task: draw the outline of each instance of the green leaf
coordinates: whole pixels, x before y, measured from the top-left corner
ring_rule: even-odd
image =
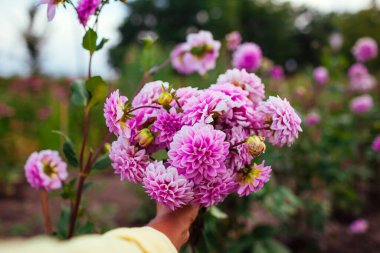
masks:
[[[266,240],[265,241],[265,245],[268,253],[274,252],[279,253],[290,253],[290,250],[283,244],[276,240],[272,239],[268,239]]]
[[[95,162],[93,166],[93,169],[98,170],[100,170],[108,168],[111,166],[111,161],[109,157],[109,155],[108,153],[99,157]]]
[[[86,81],[86,87],[89,93],[90,97],[87,107],[90,108],[99,103],[103,103],[106,98],[108,94],[108,86],[104,80],[99,76],[95,76],[90,78],[90,79]]]
[[[85,86],[85,82],[81,80],[77,80],[72,83],[71,88],[72,95],[71,96],[71,101],[74,105],[79,106],[85,106],[87,105],[88,97],[88,93]]]
[[[63,239],[64,237],[65,239],[67,238],[68,230],[68,226],[70,218],[70,210],[68,207],[64,206],[63,206],[61,210],[60,216],[57,222],[57,233],[58,237]]]
[[[89,221],[88,220],[85,224],[85,225],[82,226],[77,230],[76,235],[87,234],[94,232],[94,227],[95,229],[94,223],[93,223]]]
[[[102,38],[102,39],[98,45],[97,44],[96,51],[101,50],[104,46],[109,40],[110,39]]]
[[[64,183],[63,186],[61,195],[63,199],[67,199],[74,200],[76,195],[75,193],[76,191],[75,187],[76,179],[77,178],[73,178],[69,183]]]
[[[79,165],[79,164],[75,150],[73,143],[72,144],[71,140],[66,140],[63,145],[63,152],[68,161],[69,164],[74,167],[78,167]]]
[[[97,34],[93,29],[89,28],[85,34],[83,38],[83,40],[82,44],[83,48],[89,51],[91,55],[92,54],[97,50],[96,40],[97,42]]]
[[[228,215],[215,206],[211,206],[209,209],[210,214],[216,218],[219,219],[224,219],[228,218]]]

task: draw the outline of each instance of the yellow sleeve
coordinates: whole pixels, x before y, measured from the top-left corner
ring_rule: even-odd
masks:
[[[162,233],[150,227],[144,227],[140,228],[120,228],[110,231],[103,235],[87,235],[78,237],[68,241],[59,242],[50,238],[42,237],[24,241],[22,240],[6,242],[4,241],[0,243],[0,252],[3,253],[72,253],[83,253],[87,252],[96,253],[177,253],[177,251],[169,239]]]

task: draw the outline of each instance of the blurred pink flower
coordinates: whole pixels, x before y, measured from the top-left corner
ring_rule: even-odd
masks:
[[[56,11],[56,9],[57,5],[64,2],[64,0],[40,0],[38,4],[47,4],[48,6],[47,13],[48,21],[52,21],[55,15]]]
[[[270,74],[272,79],[276,80],[280,80],[284,79],[284,71],[281,65],[275,65],[271,70]]]
[[[368,229],[368,222],[364,219],[361,218],[354,221],[350,224],[349,229],[352,234],[361,234],[365,233]]]
[[[361,113],[369,111],[373,106],[373,101],[371,96],[367,94],[365,95],[360,96],[353,98],[350,102],[350,110],[356,113]]]
[[[233,55],[233,58],[232,63],[235,68],[248,70],[246,71],[250,72],[255,71],[260,67],[262,60],[262,53],[261,49],[257,44],[253,43],[242,43],[236,50]]]
[[[376,58],[378,53],[378,48],[377,43],[373,38],[367,37],[363,37],[359,39],[358,39],[353,48],[352,47],[352,52],[358,62],[363,62]]]
[[[380,152],[380,135],[376,137],[373,141],[372,145],[372,149],[377,152]]]
[[[321,66],[316,68],[315,68],[313,72],[313,76],[316,83],[322,86],[326,84],[328,82],[329,78],[329,73],[327,69]]]
[[[349,87],[351,91],[366,92],[372,89],[376,86],[376,80],[373,76],[369,74],[367,68],[361,63],[356,63],[351,66],[348,71],[348,75],[350,79],[350,87]]]
[[[320,115],[316,112],[309,112],[311,113],[307,114],[304,120],[305,125],[309,126],[313,126],[319,124],[320,120]]]
[[[138,148],[130,144],[129,140],[127,138],[120,136],[117,140],[112,143],[111,150],[109,156],[116,174],[120,174],[121,181],[126,179],[133,183],[141,183],[145,175],[146,168],[149,164],[149,157],[144,149],[139,150]]]
[[[158,162],[154,162],[149,164],[146,169],[146,175],[143,180],[143,184],[148,194],[151,198],[155,200],[159,203],[164,205],[171,210],[175,210],[176,209],[184,206],[190,203],[193,198],[193,182],[187,180],[186,176],[179,175],[177,169],[170,166],[166,169],[162,162],[163,161]]]
[[[290,147],[297,137],[298,139],[298,133],[302,131],[301,125],[301,120],[293,108],[286,99],[283,100],[279,97],[270,96],[265,102],[261,102],[257,109],[257,112],[262,114],[264,121],[269,122],[269,130],[263,131],[264,136],[267,138],[268,142],[276,146],[281,147],[286,144]]]
[[[343,37],[341,33],[337,32],[333,32],[329,37],[329,43],[332,49],[336,51],[340,49],[343,43]]]
[[[101,2],[101,0],[80,0],[77,7],[78,17],[80,22],[83,26],[87,26],[86,25],[90,16],[93,15],[99,6]]]
[[[41,151],[32,153],[29,157],[26,163],[24,168],[26,177],[29,184],[34,188],[38,189],[42,188],[48,191],[61,188],[62,187],[62,183],[68,176],[66,163],[62,160],[57,151],[49,150],[43,150]]]
[[[14,109],[11,107],[5,104],[0,102],[0,118],[7,117],[12,117],[15,113]]]
[[[37,116],[39,120],[46,120],[52,113],[52,109],[48,106],[47,106],[40,108],[37,112]]]
[[[256,163],[250,167],[244,168],[237,174],[240,176],[239,181],[239,186],[237,190],[238,195],[242,197],[242,196],[246,196],[261,189],[264,185],[265,183],[269,181],[270,177],[271,170],[271,166],[264,166],[264,160],[261,164],[257,165]]]
[[[180,173],[185,175],[188,179],[192,179],[196,184],[203,180],[210,180],[226,170],[224,162],[229,152],[229,143],[224,140],[226,136],[224,132],[215,129],[212,125],[198,123],[193,126],[183,126],[175,135],[171,144],[168,154],[170,164],[178,169]]]
[[[226,35],[227,48],[232,51],[236,49],[240,44],[242,40],[240,32],[236,31],[235,31]]]
[[[181,43],[176,46],[171,53],[170,58],[171,56],[171,63],[174,69],[181,74],[185,74],[186,75],[191,73],[195,71],[194,70],[192,64],[186,63],[184,57],[188,52],[188,47],[185,43]]]

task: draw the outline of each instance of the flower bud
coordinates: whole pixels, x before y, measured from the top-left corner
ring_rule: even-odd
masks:
[[[172,94],[168,93],[170,92],[164,91],[160,94],[160,95],[157,101],[160,105],[166,106],[170,104],[172,102],[173,98]]]
[[[111,144],[109,143],[105,143],[104,147],[104,151],[105,153],[109,153],[111,150]]]
[[[137,141],[141,147],[147,147],[154,139],[154,137],[150,130],[148,128],[144,128],[139,132],[135,138],[135,141]]]
[[[264,142],[265,138],[260,136],[250,136],[246,141],[246,145],[250,154],[255,157],[256,157],[262,154],[263,153],[265,153],[266,147],[266,146]]]

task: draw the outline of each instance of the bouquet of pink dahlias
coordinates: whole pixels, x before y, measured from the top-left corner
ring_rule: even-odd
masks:
[[[115,173],[120,175],[121,179],[135,183],[142,184],[151,198],[173,210],[189,204],[196,204],[206,207],[221,203],[229,194],[236,193],[240,196],[246,196],[261,189],[270,178],[271,168],[262,161],[257,163],[258,157],[265,152],[266,147],[265,140],[277,147],[293,144],[301,130],[301,120],[287,100],[276,97],[270,97],[264,102],[265,90],[260,78],[244,70],[232,69],[220,76],[215,84],[204,90],[188,87],[174,89],[167,82],[158,81],[147,83],[131,102],[117,91],[113,92],[105,102],[104,113],[109,131],[118,137],[112,145],[110,156]],[[167,152],[167,159],[158,162],[152,158],[153,153],[163,150]]]

